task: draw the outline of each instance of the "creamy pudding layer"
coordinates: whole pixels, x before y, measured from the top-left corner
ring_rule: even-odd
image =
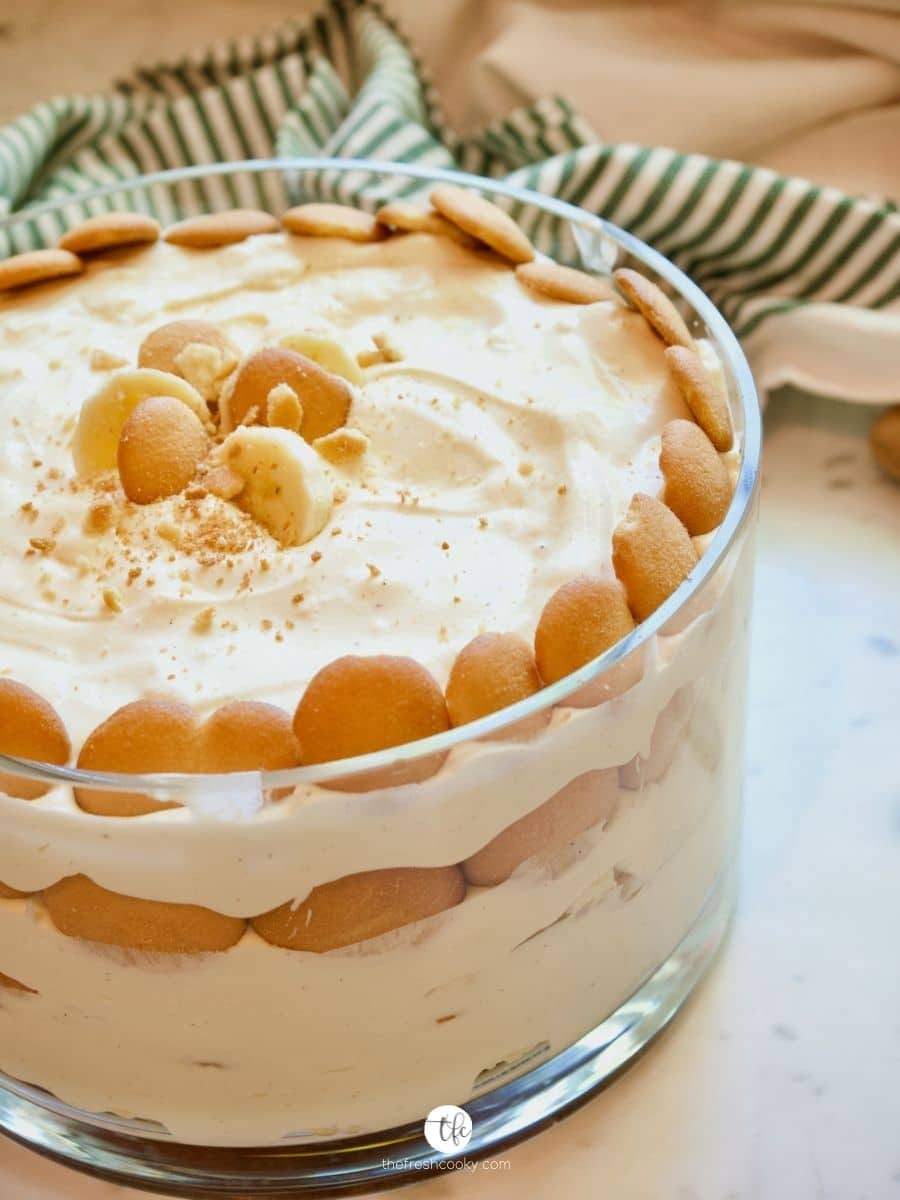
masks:
[[[140,254],[94,264],[76,283],[0,300],[0,382],[6,435],[0,444],[0,517],[6,530],[0,552],[0,669],[57,702],[75,745],[118,706],[141,697],[180,698],[206,712],[227,699],[264,699],[292,709],[313,672],[344,653],[412,656],[443,681],[459,648],[483,629],[519,633],[530,643],[542,606],[559,585],[584,572],[609,572],[610,537],[635,491],[659,491],[659,432],[669,419],[689,415],[666,366],[663,344],[641,316],[615,299],[581,307],[542,299],[524,289],[508,267],[437,236],[411,235],[372,245],[276,234],[215,251],[193,252],[161,243]],[[134,367],[142,338],[164,322],[199,317],[221,326],[244,353],[309,330],[334,338],[353,356],[382,334],[402,359],[367,368],[352,403],[349,422],[372,440],[358,466],[327,468],[344,498],[321,533],[301,548],[282,550],[263,529],[237,521],[233,504],[209,495],[186,518],[181,497],[121,508],[115,527],[90,536],[83,531],[96,491],[74,477],[71,440],[79,407],[111,375],[91,363]],[[185,546],[174,545],[164,534],[173,524],[185,528]],[[111,611],[103,598],[113,588],[122,611]],[[215,611],[204,633],[195,622],[210,607]]]

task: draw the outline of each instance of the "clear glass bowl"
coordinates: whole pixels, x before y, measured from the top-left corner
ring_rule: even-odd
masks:
[[[7,250],[48,242],[87,213],[125,207],[153,210],[163,221],[241,204],[280,210],[303,199],[359,199],[367,208],[448,180],[477,188],[503,206],[555,257],[596,273],[634,264],[674,296],[694,332],[713,343],[722,364],[743,459],[731,508],[693,573],[659,610],[614,648],[578,672],[505,711],[425,741],[357,759],[288,771],[231,775],[114,776],[39,766],[0,756],[0,770],[50,789],[30,803],[0,794],[0,880],[28,895],[0,900],[0,970],[33,990],[5,989],[0,1014],[0,1127],[14,1138],[72,1166],[129,1184],[187,1196],[286,1195],[404,1181],[451,1153],[478,1158],[533,1132],[582,1101],[628,1063],[670,1021],[713,957],[732,910],[742,777],[749,614],[760,437],[758,402],[746,360],[721,315],[685,276],[653,250],[599,219],[558,201],[485,179],[407,165],[298,159],[207,166],[163,173],[36,208],[0,222]],[[41,913],[40,889],[77,872],[124,896],[202,905],[230,918],[250,918],[338,877],[385,867],[444,868],[473,861],[463,902],[415,925],[324,955],[279,948],[247,929],[231,949],[202,955],[151,955],[63,938]],[[542,851],[513,873],[480,850],[553,799],[557,813]],[[175,802],[179,806],[127,820],[81,812],[70,789],[88,785],[95,792],[127,792]],[[423,1135],[425,1114],[441,1104],[464,1105],[473,1125],[468,1146],[433,1148]],[[560,839],[569,814],[579,828]]]

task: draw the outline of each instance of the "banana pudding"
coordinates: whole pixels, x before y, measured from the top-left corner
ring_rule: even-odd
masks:
[[[157,1136],[206,1145],[245,1146],[349,1136],[416,1121],[438,1102],[463,1103],[551,1058],[616,1010],[676,947],[716,886],[735,839],[750,557],[744,541],[651,639],[640,629],[695,571],[730,507],[741,458],[718,356],[652,281],[627,267],[604,280],[538,257],[510,216],[470,192],[443,185],[426,206],[396,201],[372,215],[332,205],[305,204],[277,218],[245,209],[189,219],[163,233],[142,214],[108,214],[71,229],[56,247],[0,263],[3,536],[0,540],[0,754],[79,772],[71,777],[4,763],[0,784],[0,1070],[81,1109],[139,1119]],[[623,642],[622,653],[600,675],[590,664]]]

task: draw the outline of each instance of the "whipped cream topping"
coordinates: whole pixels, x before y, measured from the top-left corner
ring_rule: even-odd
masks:
[[[0,301],[0,378],[6,434],[0,447],[0,671],[28,682],[59,708],[77,747],[90,730],[123,703],[146,696],[185,700],[205,712],[233,698],[266,699],[292,710],[311,675],[346,652],[410,654],[444,683],[457,650],[482,630],[517,632],[530,642],[541,608],[554,589],[580,572],[609,572],[610,536],[635,490],[659,491],[658,436],[667,419],[688,415],[666,369],[662,344],[641,318],[614,299],[583,307],[541,299],[521,286],[508,267],[430,235],[409,235],[371,246],[277,234],[215,251],[193,252],[167,245],[93,264],[78,282]],[[305,330],[331,337],[354,355],[383,334],[403,358],[368,368],[352,404],[349,423],[371,439],[365,456],[346,466],[325,465],[342,499],[322,532],[303,546],[285,551],[236,506],[212,496],[187,504],[179,497],[145,506],[114,502],[108,529],[92,518],[98,492],[75,477],[70,442],[80,404],[110,376],[96,365],[135,366],[138,345],[153,328],[182,317],[198,317],[221,325],[244,354]]]

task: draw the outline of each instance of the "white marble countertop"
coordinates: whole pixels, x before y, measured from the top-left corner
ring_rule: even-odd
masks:
[[[877,476],[865,444],[868,410],[784,395],[773,402],[766,419],[765,469],[756,591],[742,895],[734,930],[722,956],[683,1014],[642,1060],[589,1105],[543,1134],[502,1156],[508,1166],[417,1185],[422,1200],[503,1200],[507,1197],[638,1200],[889,1200],[900,1193],[900,819],[900,488]],[[77,7],[61,0],[0,1],[0,120],[46,94],[94,86],[131,66],[209,41],[210,11],[169,0],[95,0]],[[138,1200],[139,1193],[80,1177],[0,1138],[0,1196],[14,1200]],[[230,36],[317,7],[317,0],[218,0],[214,25],[219,36]]]
[[[900,488],[877,475],[865,442],[869,410],[782,394],[771,403],[767,416],[753,639],[742,896],[731,938],[709,976],[670,1030],[617,1082],[571,1117],[500,1157],[509,1165],[417,1184],[422,1200],[504,1200],[508,1197],[637,1200],[885,1200],[900,1195],[900,937]],[[0,1196],[16,1200],[138,1200],[139,1193],[80,1177],[0,1138]]]

